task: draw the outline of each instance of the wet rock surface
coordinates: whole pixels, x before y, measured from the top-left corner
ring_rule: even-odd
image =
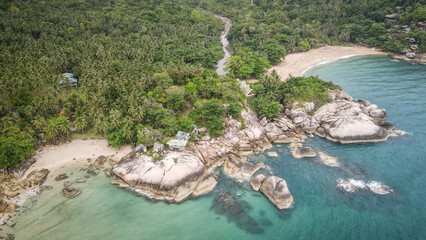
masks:
[[[264,179],[261,184],[260,190],[277,208],[281,210],[283,209],[287,209],[291,207],[293,200],[293,198],[287,186],[287,185],[286,181],[278,177],[274,176],[269,176]]]
[[[73,198],[79,195],[80,193],[80,191],[79,190],[75,188],[67,187],[62,190],[64,196],[68,198]]]
[[[66,174],[61,174],[55,177],[55,181],[60,181],[64,180],[68,178],[68,175]]]

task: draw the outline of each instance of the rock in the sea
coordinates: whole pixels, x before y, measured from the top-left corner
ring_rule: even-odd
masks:
[[[319,152],[319,157],[322,163],[328,166],[333,167],[339,167],[340,165],[340,164],[337,160],[337,159],[328,155],[323,152]]]
[[[372,181],[366,184],[369,189],[373,192],[377,194],[383,195],[388,194],[394,191],[389,187],[379,182],[375,181]]]
[[[235,178],[238,182],[242,182],[247,181],[252,177],[254,173],[258,170],[264,165],[262,162],[258,163],[255,165],[249,162],[244,158],[232,153],[230,153],[229,155],[228,153],[228,158],[225,162],[224,169],[225,174],[232,178]]]
[[[315,151],[311,148],[309,147],[301,147],[294,151],[293,152],[293,156],[296,158],[304,158],[315,157],[316,155]]]
[[[68,187],[72,185],[73,184],[69,181],[65,181],[64,183],[64,187]]]
[[[61,174],[55,177],[55,181],[61,181],[68,178],[68,175],[66,174]]]
[[[39,185],[43,184],[47,177],[50,172],[48,169],[42,169],[38,171],[37,171],[34,176],[33,178],[34,184],[39,184]]]
[[[250,181],[250,183],[254,191],[259,191],[260,188],[262,183],[266,177],[262,174],[260,174],[258,175]]]
[[[209,173],[199,158],[189,153],[183,152],[169,152],[156,162],[151,156],[142,155],[134,158],[124,158],[113,168],[113,173],[123,181],[120,186],[138,189],[142,191],[147,195],[156,199],[163,199],[176,202],[181,202],[194,192],[198,186]]]
[[[293,197],[290,193],[285,180],[275,176],[269,176],[263,180],[261,185],[260,190],[277,208],[281,210],[283,209],[287,209],[291,207],[293,201]]]
[[[319,123],[324,133],[317,131],[319,136],[324,135],[327,139],[343,143],[364,142],[368,142],[385,141],[389,135],[389,131],[382,126],[385,122],[386,112],[384,109],[379,109],[377,105],[373,104],[366,106],[367,102],[361,101],[353,101],[352,98],[342,91],[338,91],[329,93],[333,96],[334,101],[324,105],[317,110],[313,116]]]
[[[111,177],[112,175],[112,168],[108,168],[104,170],[105,174],[107,177]]]
[[[102,167],[108,159],[108,158],[104,156],[100,156],[94,161],[94,165],[97,166]]]
[[[74,188],[67,187],[62,190],[64,196],[69,198],[73,198],[79,195],[80,193],[80,191],[78,189]]]
[[[278,157],[278,154],[275,152],[269,152],[266,154],[270,157]]]

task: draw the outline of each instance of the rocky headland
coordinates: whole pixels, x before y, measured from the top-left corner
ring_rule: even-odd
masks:
[[[204,137],[200,139],[196,138],[191,144],[181,151],[166,151],[160,159],[155,159],[147,155],[132,152],[123,157],[118,162],[106,157],[100,157],[90,164],[87,170],[88,174],[97,175],[102,169],[104,164],[108,163],[104,170],[107,177],[113,176],[112,182],[122,187],[131,189],[151,198],[179,203],[191,196],[196,197],[208,193],[214,189],[217,183],[215,169],[221,167],[223,173],[239,182],[251,181],[254,190],[259,190],[273,203],[280,209],[286,209],[290,207],[293,200],[285,180],[274,176],[272,171],[267,171],[268,175],[263,178],[258,175],[254,178],[255,173],[261,168],[265,168],[263,163],[254,164],[247,160],[246,155],[262,153],[273,147],[271,143],[288,143],[294,153],[304,157],[311,157],[316,155],[315,151],[302,145],[303,140],[313,134],[341,143],[367,142],[386,141],[394,126],[386,122],[386,111],[364,100],[355,100],[343,91],[334,91],[330,93],[332,101],[318,108],[311,102],[301,103],[295,103],[291,109],[286,109],[280,118],[274,119],[258,119],[255,113],[248,108],[241,113],[243,122],[233,119],[226,119],[224,135],[217,138]],[[48,169],[39,169],[26,173],[35,160],[25,162],[19,170],[0,174],[2,180],[0,186],[0,214],[4,216],[15,210],[18,196],[33,189],[45,189],[41,186],[49,173]],[[65,183],[64,196],[71,197],[77,196],[80,192],[70,188],[71,182]],[[336,161],[320,152],[321,157],[325,165],[334,166],[339,165]],[[65,180],[64,176],[57,175],[58,180]]]
[[[290,143],[294,153],[300,157],[313,157],[317,155],[310,147],[303,147],[301,143],[307,138],[306,134],[315,134],[333,141],[344,143],[385,141],[388,137],[392,129],[392,125],[386,122],[386,111],[363,100],[355,100],[343,91],[332,91],[330,94],[332,101],[315,110],[315,104],[311,102],[303,103],[303,107],[296,103],[292,109],[287,109],[280,119],[260,119],[249,109],[243,110],[241,114],[246,127],[242,129],[243,123],[235,119],[226,119],[225,135],[214,139],[207,137],[195,140],[193,144],[180,151],[170,151],[164,154],[156,163],[150,156],[133,153],[125,157],[114,167],[113,172],[115,176],[112,182],[118,184],[122,187],[137,189],[145,195],[155,199],[162,199],[174,202],[180,202],[191,196],[198,196],[209,192],[215,188],[216,182],[213,172],[216,168],[222,166],[223,173],[239,182],[250,181],[255,173],[262,167],[263,163],[253,164],[246,159],[245,155],[262,153],[266,150],[272,148],[272,143]],[[290,208],[292,201],[292,197],[287,187],[285,180],[274,176],[265,176],[264,179],[259,179],[261,175],[257,175],[252,181],[253,188],[259,190],[280,209]]]

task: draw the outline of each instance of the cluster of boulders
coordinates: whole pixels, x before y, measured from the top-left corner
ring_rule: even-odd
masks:
[[[315,104],[311,102],[300,104],[296,102],[292,109],[287,109],[284,116],[279,119],[269,120],[265,118],[260,120],[256,116],[250,109],[241,111],[244,124],[234,119],[227,119],[224,136],[214,139],[207,135],[182,151],[169,151],[157,162],[150,156],[133,153],[124,158],[113,168],[114,178],[112,182],[124,187],[140,190],[146,195],[152,198],[180,202],[191,195],[196,196],[207,193],[213,189],[217,183],[212,172],[219,166],[223,166],[223,172],[239,182],[249,181],[256,172],[262,167],[263,163],[254,164],[248,161],[244,156],[250,154],[259,154],[272,147],[272,143],[290,143],[293,150],[293,155],[298,158],[307,157],[315,157],[316,153],[311,148],[302,146],[301,142],[306,138],[305,133],[318,135],[334,141],[345,143],[354,142],[379,141],[386,140],[392,127],[385,121],[386,111],[363,100],[355,101],[343,91],[334,91],[329,93],[333,101],[321,107],[315,111]],[[283,209],[291,206],[292,198],[285,181],[274,176],[264,177],[261,182],[258,175],[252,184],[258,181],[258,187],[278,208]]]
[[[0,181],[1,183],[0,188],[0,216],[3,214],[11,213],[15,211],[16,205],[13,199],[18,196],[26,190],[32,188],[40,186],[44,183],[50,171],[45,169],[31,171],[26,177],[19,178],[15,175],[23,176],[23,174],[16,174],[17,172],[13,174],[0,174]]]
[[[291,110],[287,109],[286,114],[293,122],[296,126],[308,133],[314,133],[320,137],[324,137],[330,140],[343,143],[370,142],[385,141],[394,127],[386,121],[386,111],[380,108],[376,105],[364,100],[360,100],[354,101],[351,96],[342,91],[330,91],[331,102],[324,105],[314,112],[315,104],[310,102],[300,104],[296,102]]]

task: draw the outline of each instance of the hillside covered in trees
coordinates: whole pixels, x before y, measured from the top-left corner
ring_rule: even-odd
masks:
[[[69,137],[72,132],[108,138],[111,145],[117,147],[126,143],[148,142],[151,138],[160,141],[175,134],[180,129],[190,131],[193,123],[207,126],[211,133],[219,134],[222,128],[221,114],[225,114],[224,103],[229,105],[228,114],[238,114],[241,106],[236,103],[241,100],[237,81],[230,76],[220,80],[212,68],[223,55],[219,38],[224,22],[204,10],[191,8],[184,0],[147,1],[55,0],[51,1],[8,1],[0,3],[0,168],[11,167],[31,155],[37,143],[43,138],[52,143]],[[78,88],[67,87],[68,80],[61,75],[67,72],[73,73],[78,80]]]
[[[349,1],[333,0],[319,0],[315,1],[307,0],[191,0],[192,5],[227,16],[233,20],[234,24],[230,31],[229,37],[233,52],[231,60],[231,70],[236,76],[241,78],[258,77],[262,74],[262,69],[277,63],[289,53],[307,50],[327,44],[335,45],[351,43],[378,47],[389,51],[398,53],[413,45],[418,45],[414,52],[426,52],[426,32],[419,27],[418,23],[426,21],[425,0],[353,0]],[[387,19],[386,15],[394,15],[394,19]],[[406,38],[414,38],[416,42],[411,42]]]
[[[310,90],[305,91],[303,97],[327,101],[323,93],[324,87],[338,87],[318,80],[301,78],[282,85],[276,75],[262,77],[262,71],[292,52],[303,51],[325,44],[363,43],[399,52],[406,44],[404,37],[415,38],[420,52],[425,50],[426,34],[414,25],[410,32],[402,34],[399,39],[388,41],[386,29],[396,31],[391,23],[385,21],[385,15],[395,12],[397,6],[403,7],[396,20],[399,25],[425,21],[424,1],[356,0],[352,1],[262,0],[106,0],[35,1],[9,0],[0,2],[0,168],[10,168],[32,155],[36,147],[44,141],[50,143],[78,137],[105,137],[115,148],[127,143],[135,144],[165,141],[179,130],[191,131],[194,124],[206,127],[211,134],[220,136],[225,116],[238,117],[245,99],[239,87],[238,78],[258,77],[262,80],[253,87],[258,96],[249,102],[261,116],[273,117],[281,111],[282,106],[296,99],[294,87],[320,89],[319,95],[312,95]],[[223,53],[219,37],[225,24],[212,13],[232,18],[233,24],[229,34],[233,55],[229,61],[230,74],[219,77],[212,69]],[[71,73],[78,81],[77,87],[72,87],[72,83],[63,73]]]

